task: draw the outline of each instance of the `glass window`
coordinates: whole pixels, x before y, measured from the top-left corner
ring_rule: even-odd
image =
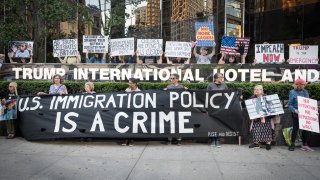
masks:
[[[233,0],[227,0],[226,3],[226,14],[232,16],[239,18],[241,18],[241,2]]]
[[[239,24],[235,24],[231,22],[227,22],[226,35],[229,36],[241,37],[241,25]]]

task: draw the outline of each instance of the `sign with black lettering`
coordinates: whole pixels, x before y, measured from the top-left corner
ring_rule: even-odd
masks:
[[[20,126],[23,136],[28,140],[85,137],[145,138],[190,137],[209,137],[217,135],[221,136],[240,135],[242,123],[240,104],[239,99],[240,95],[239,91],[232,90],[218,91],[158,91],[153,90],[147,91],[130,93],[120,92],[95,94],[91,95],[86,94],[80,95],[54,96],[28,96],[19,98],[18,103]]]
[[[138,56],[160,56],[162,52],[163,40],[164,39],[137,39],[137,50]]]
[[[88,53],[107,53],[108,51],[108,40],[107,36],[97,35],[84,35],[83,38],[83,52],[87,52],[85,51],[86,49]]]
[[[133,55],[134,53],[134,38],[122,38],[118,39],[111,39],[111,55],[114,56],[129,55]]]
[[[170,41],[166,41],[165,56],[168,57],[178,57],[187,58],[191,58],[191,53],[192,43],[190,42],[184,42]]]
[[[284,44],[255,44],[255,58],[257,63],[281,63],[284,59]]]
[[[289,61],[288,59],[289,64],[318,64],[319,60],[318,55],[318,45],[312,45],[314,46],[309,45],[306,45],[302,46],[289,46]]]
[[[53,40],[53,56],[56,57],[74,56],[77,56],[78,54],[78,40],[76,39],[61,39],[59,40]]]

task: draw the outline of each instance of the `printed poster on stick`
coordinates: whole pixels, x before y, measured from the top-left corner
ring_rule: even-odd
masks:
[[[299,96],[298,95],[298,99],[299,123],[299,128],[305,130],[313,132],[320,133],[319,130],[319,119],[317,102],[316,100]]]

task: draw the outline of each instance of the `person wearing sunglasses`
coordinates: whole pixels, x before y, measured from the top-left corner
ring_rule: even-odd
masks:
[[[187,90],[188,88],[180,84],[179,83],[179,75],[177,74],[172,74],[170,77],[170,79],[171,83],[165,88],[163,89],[166,90]],[[176,139],[176,143],[179,147],[181,144],[182,138],[180,137],[174,138]],[[173,137],[169,137],[168,140],[167,144],[170,145],[172,144]]]

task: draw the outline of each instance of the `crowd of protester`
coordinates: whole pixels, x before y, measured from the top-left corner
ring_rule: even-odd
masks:
[[[252,135],[252,144],[250,144],[249,148],[260,148],[261,144],[265,144],[266,150],[271,150],[271,142],[274,138],[274,116],[263,116],[263,117],[251,120],[250,131]],[[16,111],[17,106],[16,102],[18,95],[18,87],[16,82],[11,82],[8,87],[7,96],[2,95],[1,104],[1,113],[0,118],[5,121],[7,132],[7,138],[11,139],[15,137],[16,131],[15,119],[17,118]],[[297,99],[298,96],[309,97],[309,92],[305,89],[306,81],[302,79],[297,79],[293,85],[294,88],[289,93],[289,109],[292,114],[293,130],[291,138],[292,143],[289,147],[290,152],[295,150],[295,142],[299,128],[298,114],[299,115]],[[63,83],[63,77],[57,74],[52,77],[52,84],[47,91],[37,93],[38,96],[49,95],[68,95],[68,88]],[[228,89],[227,85],[224,82],[224,75],[221,73],[217,73],[210,77],[212,82],[208,84],[207,91],[218,90],[224,90]],[[252,98],[254,98],[255,103],[254,103],[258,113],[259,109],[261,110],[262,100],[265,96],[262,85],[258,85],[254,87]],[[179,83],[179,74],[171,74],[170,79],[170,83],[163,91],[178,90],[187,90],[188,88],[180,84]],[[314,151],[308,145],[308,141],[310,141],[310,132],[302,130],[302,141],[301,150],[308,151]],[[138,80],[134,78],[130,78],[128,81],[128,87],[124,91],[129,93],[134,92],[141,91],[138,86]],[[83,94],[95,94],[93,82],[86,82],[83,89]],[[182,137],[168,137],[168,141],[167,144],[173,144],[182,145]],[[212,147],[220,148],[221,147],[219,135],[214,137],[210,138]],[[122,145],[134,146],[134,140],[130,138],[125,138]]]

